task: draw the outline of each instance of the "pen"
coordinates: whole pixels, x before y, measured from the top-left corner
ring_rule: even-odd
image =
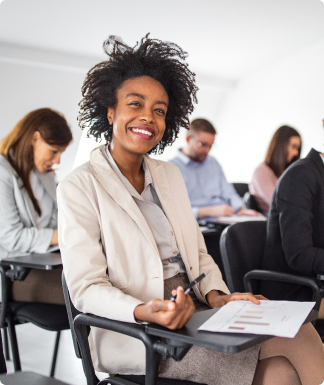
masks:
[[[184,288],[184,293],[187,294],[189,293],[192,288],[204,278],[205,278],[209,271],[206,271],[199,276],[188,285]],[[177,295],[170,297],[170,301],[175,301],[177,297]]]

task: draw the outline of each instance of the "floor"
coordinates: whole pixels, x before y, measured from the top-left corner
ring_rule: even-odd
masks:
[[[53,351],[56,333],[44,330],[31,324],[23,324],[16,327],[22,371],[32,371],[47,376],[49,375]],[[86,385],[86,380],[83,371],[81,361],[75,355],[70,330],[62,331],[60,342],[55,373],[54,377],[71,385]],[[7,361],[7,367],[8,373],[14,373],[12,361]],[[99,380],[107,377],[102,374],[98,374]]]

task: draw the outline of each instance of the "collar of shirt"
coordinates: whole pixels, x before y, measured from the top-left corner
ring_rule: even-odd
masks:
[[[319,154],[321,159],[323,162],[324,164],[324,158],[322,154],[321,153]]]
[[[112,156],[107,145],[102,150],[103,153],[112,169],[116,173],[123,183],[127,189],[130,194],[134,197],[141,200],[145,200],[144,199],[143,197],[146,190],[149,186],[151,183],[152,187],[154,187],[151,175],[149,170],[146,164],[145,157],[143,160],[142,164],[144,172],[144,179],[145,177],[144,185],[144,189],[143,191],[140,195],[126,177],[122,174]]]

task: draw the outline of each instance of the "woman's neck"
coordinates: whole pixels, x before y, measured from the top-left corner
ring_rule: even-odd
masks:
[[[144,171],[142,165],[144,155],[142,154],[133,153],[117,148],[110,144],[109,150],[114,160],[120,171],[140,194],[144,188]]]

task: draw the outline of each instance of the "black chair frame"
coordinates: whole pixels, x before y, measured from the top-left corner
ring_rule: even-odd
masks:
[[[231,292],[240,291],[242,286],[247,291],[256,294],[262,294],[259,289],[253,285],[262,281],[286,282],[310,288],[312,294],[310,300],[315,302],[314,309],[318,311],[324,294],[324,289],[321,276],[314,277],[306,276],[290,273],[284,273],[261,269],[261,261],[263,256],[266,239],[266,222],[246,222],[244,223],[237,223],[226,228],[221,236],[220,243],[221,255],[223,262],[226,279],[228,287]],[[236,262],[230,257],[228,249],[229,245],[227,243],[230,237],[230,242],[235,243],[234,248],[238,256],[238,251],[241,247],[242,253],[239,257],[244,260],[243,255],[249,255],[249,260],[245,261],[245,265],[240,265],[241,261]],[[324,342],[324,325],[323,320],[318,320],[313,322],[315,327]],[[242,242],[242,238],[237,235],[239,231],[243,231],[243,228],[247,229],[248,226],[251,231],[244,245]],[[240,266],[231,266],[237,264]]]
[[[31,372],[18,372],[10,374],[7,374],[7,369],[5,359],[2,348],[2,339],[0,333],[0,382],[2,385],[2,381],[7,385],[18,385],[16,384],[23,385],[68,385],[61,381],[35,373]]]
[[[246,291],[253,293],[255,291],[253,287],[253,281],[273,281],[290,283],[307,287],[311,289],[312,293],[311,301],[316,303],[313,309],[318,310],[324,293],[324,288],[321,280],[315,277],[304,276],[290,273],[284,273],[273,271],[264,270],[260,269],[265,244],[266,224],[265,222],[246,222],[246,224],[242,223],[237,223],[226,228],[221,235],[220,244],[221,254],[223,262],[227,283],[230,291],[233,292],[237,291],[232,273],[232,269],[227,244],[228,234],[234,231],[234,225],[236,229],[245,226],[257,226],[259,230],[264,231],[264,243],[262,246],[263,240],[261,240],[260,244],[254,252],[254,253],[261,257],[255,262],[255,267],[259,267],[246,272],[242,271],[242,277],[244,285]],[[251,243],[256,236],[256,233],[252,233],[248,243],[248,247],[251,247]],[[251,259],[253,259],[252,253],[250,253]]]
[[[40,325],[33,321],[32,316],[29,319],[19,313],[15,314],[14,308],[13,304],[20,305],[32,315],[32,306],[34,310],[35,308],[46,311],[50,308],[48,304],[41,304],[12,302],[10,299],[10,295],[12,291],[12,282],[16,280],[23,281],[29,273],[31,269],[27,268],[21,268],[17,267],[13,268],[7,265],[1,265],[0,261],[1,288],[2,290],[2,298],[0,316],[0,327],[3,331],[4,329],[5,351],[7,359],[9,355],[8,350],[8,345],[6,339],[6,330],[8,329],[14,367],[14,371],[21,371],[21,365],[17,339],[15,325],[22,324],[28,322],[32,322],[41,327],[48,330],[52,330],[51,328],[47,328],[43,325]],[[54,377],[61,331],[62,330],[55,330],[56,334],[55,342],[50,371],[50,377]],[[55,307],[60,305],[51,305]]]
[[[171,357],[177,361],[180,361],[190,349],[192,345],[178,343],[174,344],[170,341],[163,342],[158,338],[150,335],[145,332],[145,325],[122,322],[89,314],[79,312],[74,306],[71,300],[65,278],[63,272],[62,279],[63,291],[66,303],[70,325],[76,356],[82,359],[83,368],[87,381],[87,385],[102,385],[106,384],[117,385],[137,385],[141,384],[150,385],[199,385],[190,381],[186,381],[169,379],[158,379],[158,369],[161,356],[164,359]],[[88,338],[90,327],[95,327],[104,329],[127,335],[142,341],[146,349],[146,376],[135,376],[120,375],[103,380],[99,382],[94,369],[90,353]]]
[[[252,195],[249,191],[245,193],[243,197],[243,200],[247,208],[257,211],[261,213],[262,213],[262,211],[259,206],[254,195]]]
[[[245,193],[249,191],[248,184],[248,183],[239,182],[235,182],[234,181],[233,186],[240,197],[243,198]]]

